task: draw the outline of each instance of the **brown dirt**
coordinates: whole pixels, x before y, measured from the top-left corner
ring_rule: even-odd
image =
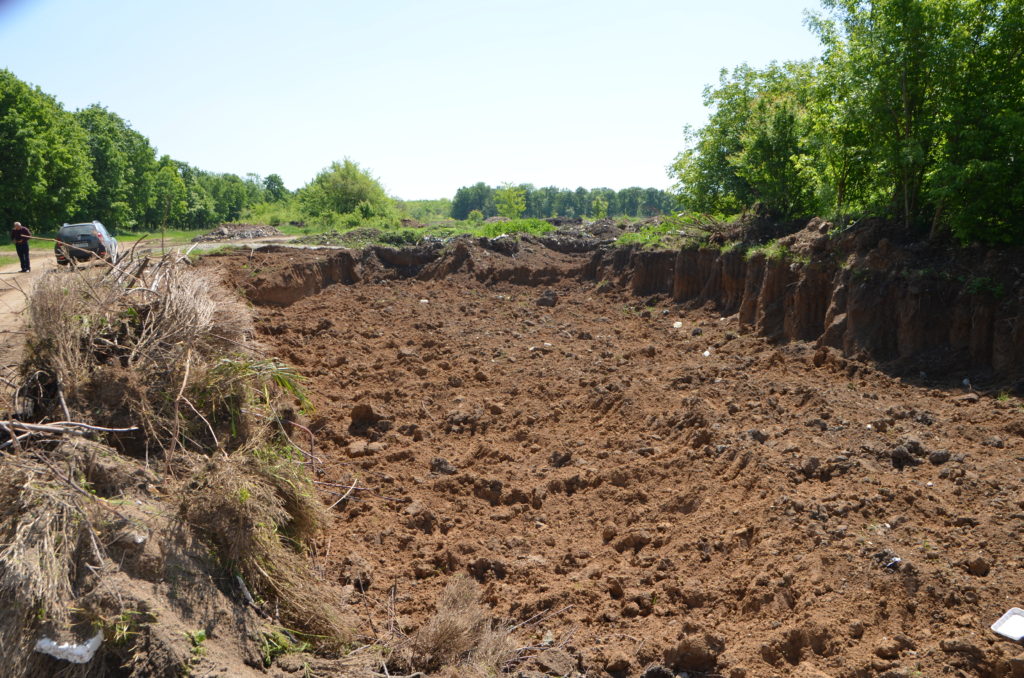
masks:
[[[307,422],[316,433],[324,502],[333,503],[354,484],[321,548],[329,576],[349,586],[370,617],[382,614],[392,597],[400,626],[409,630],[424,622],[449,577],[464,571],[484,583],[494,616],[532,622],[519,631],[522,644],[563,643],[587,675],[638,676],[654,664],[691,676],[750,678],[777,676],[1024,676],[1022,649],[987,629],[1007,608],[1024,604],[1020,535],[1024,522],[1024,413],[1020,400],[914,386],[833,349],[799,341],[775,345],[712,307],[684,308],[652,294],[642,279],[598,283],[583,276],[592,254],[561,254],[529,242],[511,256],[464,242],[427,265],[357,261],[348,253],[279,250],[207,258],[254,300],[259,337],[306,376],[315,411]],[[558,296],[553,307],[536,303],[548,289]],[[282,294],[297,283],[303,294]]]
[[[20,273],[20,264],[11,264],[0,267],[0,357],[1,369],[13,369],[19,363],[23,344],[23,335],[21,331],[27,299],[35,280],[45,272],[56,269],[57,265],[50,252],[33,252],[31,258],[33,268],[30,273]]]

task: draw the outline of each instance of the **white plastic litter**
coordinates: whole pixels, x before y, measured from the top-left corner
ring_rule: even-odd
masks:
[[[424,304],[428,304],[429,302],[429,300],[424,298],[419,300],[419,303]]]
[[[677,321],[673,323],[673,328],[677,329],[682,328],[683,324],[681,321]]]
[[[711,351],[709,350],[705,350],[702,355],[705,357],[709,357],[711,355]]]
[[[35,651],[45,654],[58,659],[78,664],[89,663],[103,642],[103,635],[101,630],[94,637],[82,644],[63,643],[59,644],[55,641],[45,637],[41,638],[35,645]]]
[[[998,634],[1014,641],[1020,641],[1024,636],[1024,610],[1015,607],[1009,609],[1004,615],[991,626],[991,629]]]

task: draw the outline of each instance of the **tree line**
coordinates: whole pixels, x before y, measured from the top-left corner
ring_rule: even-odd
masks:
[[[1023,243],[1024,235],[1024,0],[824,0],[822,12],[807,16],[824,49],[820,58],[808,62],[774,63],[761,70],[744,65],[722,72],[718,86],[705,89],[704,102],[711,110],[709,122],[699,129],[687,129],[687,145],[671,168],[683,208],[728,215],[757,207],[776,217],[787,218],[821,215],[844,219],[883,215],[917,236],[951,234],[963,242]]]
[[[655,189],[630,188],[618,191],[605,188],[568,190],[551,187],[537,189],[529,184],[493,188],[483,183],[458,189],[453,200],[401,201],[387,195],[378,180],[352,160],[334,162],[298,191],[288,191],[279,175],[260,176],[211,173],[157,152],[146,137],[115,113],[98,104],[69,112],[52,96],[18,79],[11,71],[0,70],[0,223],[21,221],[40,232],[55,230],[63,222],[99,220],[117,231],[149,231],[164,228],[186,230],[209,229],[223,222],[250,219],[274,224],[297,220],[321,228],[346,228],[356,226],[393,227],[404,215],[425,220],[495,216],[500,213],[516,217],[647,216],[671,211],[675,202],[669,193]]]
[[[98,220],[119,230],[202,229],[239,218],[244,210],[258,203],[286,200],[289,194],[280,176],[272,174],[264,178],[251,174],[244,176],[206,172],[165,155],[159,156],[147,138],[133,129],[123,118],[97,104],[74,112],[67,111],[54,97],[18,79],[8,70],[0,69],[0,218],[0,224],[19,220],[44,233],[67,221]]]
[[[535,188],[532,184],[506,185],[494,188],[481,181],[475,185],[458,188],[451,202],[450,217],[461,220],[469,218],[472,212],[477,211],[485,218],[498,215],[531,218],[562,217],[587,217],[599,218],[619,216],[643,217],[664,214],[675,209],[675,197],[668,192],[653,188],[632,187],[617,191],[607,188],[586,189],[581,187],[574,190],[554,187]]]

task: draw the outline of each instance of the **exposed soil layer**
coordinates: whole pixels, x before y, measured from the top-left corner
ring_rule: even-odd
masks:
[[[332,504],[354,484],[322,546],[328,572],[379,616],[393,600],[399,626],[410,630],[424,621],[449,577],[464,572],[484,583],[494,616],[532,622],[519,630],[524,645],[551,639],[567,648],[586,675],[795,676],[1024,676],[1024,651],[987,629],[1007,608],[1024,603],[1020,539],[1024,521],[1024,411],[1017,397],[921,387],[878,369],[869,356],[911,359],[943,354],[942,371],[972,357],[972,343],[954,347],[947,338],[877,347],[861,337],[883,336],[869,324],[898,320],[902,337],[918,336],[908,328],[962,302],[933,297],[934,288],[905,286],[919,302],[914,308],[888,308],[886,298],[866,299],[850,268],[822,257],[795,264],[690,251],[669,254],[587,250],[526,239],[521,244],[462,242],[414,251],[265,250],[207,258],[254,301],[259,338],[305,375],[315,411],[307,423],[316,435],[324,502]],[[883,249],[849,250],[896,291]],[[991,368],[992,339],[976,358]],[[817,241],[810,229],[794,251]]]

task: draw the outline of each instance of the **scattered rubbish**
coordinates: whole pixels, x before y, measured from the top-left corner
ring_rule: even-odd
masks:
[[[1016,607],[1011,608],[994,623],[991,626],[992,631],[1006,638],[1016,641],[1020,641],[1024,636],[1024,610]]]
[[[888,571],[899,571],[902,561],[902,559],[891,551],[886,549],[872,555],[873,559],[880,564],[882,568]]]
[[[217,229],[193,238],[191,242],[207,242],[232,239],[259,239],[284,235],[276,228],[268,225],[236,223],[223,223]]]
[[[82,644],[66,643],[59,643],[46,637],[41,638],[35,645],[35,652],[46,654],[54,658],[78,664],[85,664],[91,660],[102,643],[103,639],[102,631],[98,631],[94,637]]]
[[[706,350],[705,350],[702,355],[705,357],[709,357],[711,354],[711,353],[710,349]]]
[[[430,303],[429,302],[429,300],[424,298],[419,300],[419,303],[424,304]]]
[[[673,324],[673,328],[677,329],[682,328],[683,324],[681,321],[675,321]]]

